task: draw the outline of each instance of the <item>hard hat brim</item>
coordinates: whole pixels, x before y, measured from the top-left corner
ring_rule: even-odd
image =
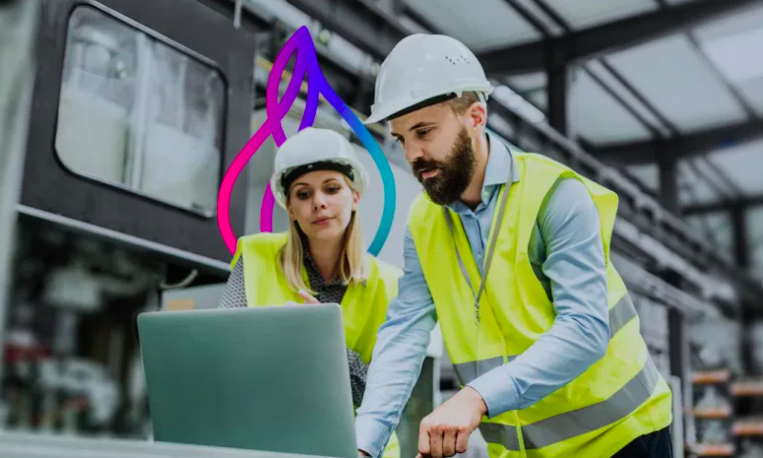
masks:
[[[369,180],[368,174],[363,165],[358,161],[352,158],[338,158],[334,159],[324,159],[324,161],[329,161],[348,166],[353,170],[355,176],[353,182],[357,188],[361,196],[366,192]],[[282,186],[284,176],[297,167],[283,170],[280,174],[274,174],[270,181],[271,191],[276,201],[282,208],[286,209],[286,203],[287,197]],[[312,172],[308,170],[298,176]]]
[[[406,99],[402,99],[383,105],[377,110],[372,109],[372,113],[363,124],[371,124],[382,121],[394,119],[398,117],[451,99],[457,97],[458,93],[469,92],[471,91],[483,93],[486,98],[492,91],[492,87],[469,88],[456,90],[451,90],[419,97],[411,97]]]
[[[363,165],[359,160],[353,146],[346,137],[331,129],[307,127],[300,130],[281,145],[276,154],[273,173],[270,180],[270,188],[275,199],[281,207],[285,208],[286,196],[282,185],[285,176],[292,171],[298,171],[302,168],[311,164],[317,166],[321,163],[333,163],[349,167],[355,178],[351,178],[355,186],[362,194],[368,185],[369,181],[368,175]],[[310,172],[307,166],[296,178]],[[343,167],[339,171],[343,174],[347,169]]]
[[[366,125],[384,121],[389,119],[395,114],[418,102],[412,98],[409,100],[399,100],[392,103],[384,104],[377,109],[373,109],[371,114],[364,122]]]

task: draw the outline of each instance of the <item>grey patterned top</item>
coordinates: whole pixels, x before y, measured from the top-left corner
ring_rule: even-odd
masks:
[[[315,298],[322,303],[340,303],[346,291],[346,287],[340,279],[330,282],[326,282],[315,265],[307,249],[303,258],[308,276],[310,286],[316,293]],[[243,257],[239,257],[223,291],[219,308],[227,308],[246,307],[247,303],[245,291]],[[347,353],[352,391],[353,403],[357,406],[361,405],[366,383],[367,366],[363,361],[359,354],[347,347]]]

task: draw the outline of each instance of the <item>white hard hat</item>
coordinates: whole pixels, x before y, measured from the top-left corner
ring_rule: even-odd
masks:
[[[348,140],[337,132],[329,129],[308,127],[301,130],[283,143],[276,154],[274,171],[270,185],[276,201],[285,209],[288,188],[292,182],[307,172],[319,170],[335,170],[345,174],[351,179],[361,194],[365,191],[369,181],[368,174],[362,164],[357,158],[354,147]]]
[[[375,87],[375,98],[371,114],[364,124],[371,124],[428,105],[453,94],[460,96],[465,92],[472,91],[482,95],[486,99],[493,89],[475,55],[460,41],[446,35],[414,34],[406,37],[397,44],[381,65]]]

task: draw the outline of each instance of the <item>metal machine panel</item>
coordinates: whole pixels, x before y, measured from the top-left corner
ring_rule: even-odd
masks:
[[[227,262],[231,257],[219,233],[216,215],[217,190],[225,171],[249,137],[255,49],[255,38],[237,29],[228,19],[195,0],[170,0],[146,3],[128,0],[45,0],[43,4],[38,40],[39,69],[35,82],[30,134],[20,204],[27,207],[91,225],[188,253]],[[246,180],[241,176],[231,198],[231,224],[237,234],[243,232]]]

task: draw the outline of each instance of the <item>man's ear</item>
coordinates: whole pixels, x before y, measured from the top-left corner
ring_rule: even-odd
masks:
[[[481,102],[476,102],[472,104],[468,111],[469,118],[472,126],[475,132],[479,133],[483,132],[486,126],[487,120],[487,108],[485,103]]]

